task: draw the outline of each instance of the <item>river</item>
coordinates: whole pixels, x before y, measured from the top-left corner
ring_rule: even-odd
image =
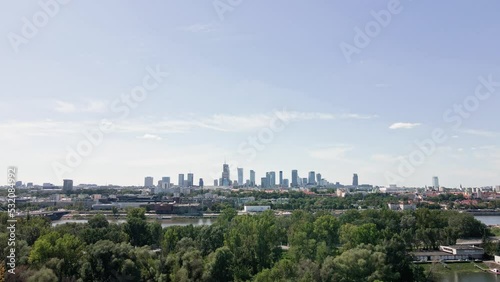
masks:
[[[443,282],[500,282],[500,277],[494,274],[490,273],[483,272],[479,273],[471,273],[455,272],[451,272],[441,276],[441,280],[438,281]]]
[[[171,226],[185,226],[191,224],[195,226],[212,225],[213,219],[207,218],[178,218],[174,220],[158,220],[163,228]],[[87,223],[89,220],[80,220],[64,219],[62,220],[52,221],[52,226],[56,226],[61,224],[70,223]],[[126,220],[109,220],[110,223],[118,223],[120,224],[126,222]]]

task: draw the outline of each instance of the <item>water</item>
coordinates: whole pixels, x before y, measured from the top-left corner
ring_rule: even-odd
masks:
[[[441,280],[438,281],[443,282],[500,282],[500,277],[494,274],[490,273],[483,272],[479,273],[470,273],[456,272],[452,272],[441,276]]]
[[[500,225],[500,216],[475,216],[476,219],[482,222],[487,225]]]
[[[213,223],[211,218],[205,218],[207,219],[199,218],[200,219],[193,218],[182,218],[184,219],[166,220],[158,220],[163,228],[171,226],[186,226],[191,224],[195,226],[211,225]],[[51,226],[56,226],[61,224],[70,223],[86,223],[89,221],[87,220],[74,220],[66,219],[62,220],[53,221]],[[119,224],[124,223],[127,221],[125,220],[109,220],[110,223],[115,223]]]

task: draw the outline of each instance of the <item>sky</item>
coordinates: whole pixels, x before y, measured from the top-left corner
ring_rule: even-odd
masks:
[[[176,184],[178,174],[192,172],[196,179],[203,177],[207,186],[220,177],[225,160],[231,167],[231,178],[236,179],[236,167],[244,167],[246,180],[250,169],[256,170],[258,180],[268,171],[284,171],[284,178],[291,178],[291,169],[297,169],[302,178],[310,171],[320,172],[327,181],[351,184],[353,172],[359,174],[359,182],[377,185],[432,186],[432,177],[437,176],[444,187],[500,185],[500,125],[497,120],[500,101],[500,19],[497,14],[500,2],[492,0],[479,3],[468,1],[326,1],[260,0],[94,1],[43,0],[38,1],[8,1],[0,4],[0,135],[1,167],[17,166],[19,180],[41,184],[46,181],[62,186],[62,179],[73,179],[75,183],[143,185],[145,176],[153,176],[156,180],[169,175]]]

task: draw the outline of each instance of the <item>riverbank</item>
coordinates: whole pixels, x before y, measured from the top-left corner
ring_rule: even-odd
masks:
[[[432,272],[434,274],[439,276],[450,273],[476,273],[485,272],[484,269],[489,269],[488,265],[482,262],[449,262],[445,263],[437,262],[432,262],[434,263],[420,264],[424,269],[426,273]]]

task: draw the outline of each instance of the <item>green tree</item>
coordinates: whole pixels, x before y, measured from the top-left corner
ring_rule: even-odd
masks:
[[[205,282],[228,282],[233,280],[233,274],[232,267],[233,255],[228,247],[221,247],[214,252],[209,255],[207,259],[207,263],[205,265],[205,269],[203,277]]]
[[[141,208],[134,208],[130,209],[127,215],[127,221],[124,225],[124,232],[128,235],[130,242],[133,246],[143,246],[148,244],[151,240],[151,235],[149,231],[145,215],[145,210]]]

